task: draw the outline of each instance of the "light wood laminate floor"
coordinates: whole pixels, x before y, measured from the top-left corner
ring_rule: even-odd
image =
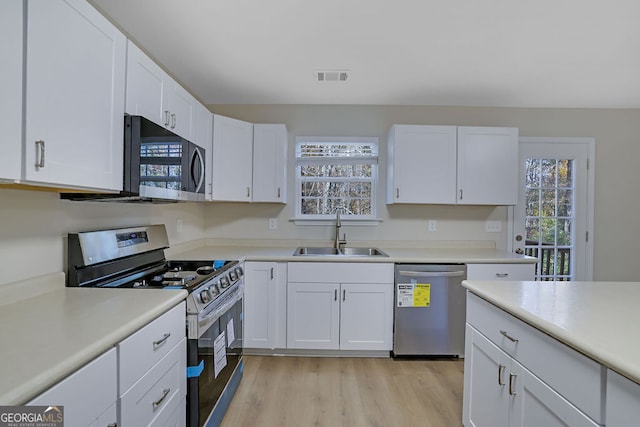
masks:
[[[399,427],[410,426],[433,427],[461,427],[463,376],[463,360],[411,360],[379,358],[322,358],[298,357],[245,356],[245,367],[243,379],[223,421],[222,427],[321,426],[362,426]]]

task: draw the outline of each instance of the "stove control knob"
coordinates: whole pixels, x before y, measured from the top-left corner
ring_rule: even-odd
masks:
[[[200,293],[200,299],[202,303],[207,303],[211,301],[211,295],[208,289],[206,289],[201,292]]]
[[[236,267],[236,269],[235,270],[238,276],[238,277],[242,277],[244,273],[243,274],[243,270],[242,267]]]
[[[238,279],[237,272],[235,270],[231,270],[233,271],[230,271],[229,276],[231,281],[234,281]]]
[[[227,277],[222,277],[219,283],[221,288],[227,288],[229,285],[229,281]]]

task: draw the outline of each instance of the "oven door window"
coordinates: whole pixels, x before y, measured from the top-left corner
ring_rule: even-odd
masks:
[[[203,371],[197,379],[198,385],[198,395],[197,399],[199,426],[204,424],[213,410],[230,378],[239,362],[242,355],[243,340],[242,335],[242,299],[236,303],[205,331],[197,341],[197,353],[198,359],[197,364],[203,362]],[[192,401],[190,407],[194,407],[197,403]]]

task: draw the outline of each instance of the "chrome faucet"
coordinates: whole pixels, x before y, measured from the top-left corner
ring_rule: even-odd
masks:
[[[336,210],[336,214],[335,237],[335,241],[334,246],[336,250],[341,250],[344,245],[346,245],[346,233],[344,234],[342,239],[340,239],[340,232],[341,224],[340,215],[340,211],[341,207]]]

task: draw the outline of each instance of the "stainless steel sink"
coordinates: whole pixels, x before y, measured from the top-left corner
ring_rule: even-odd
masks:
[[[300,247],[295,250],[293,256],[301,256],[305,255],[310,256],[331,256],[340,255],[340,252],[336,248],[330,247]]]
[[[368,256],[383,257],[388,257],[387,254],[377,248],[369,248],[351,247],[343,248],[339,250],[332,247],[298,247],[293,254],[295,256],[329,256],[344,257],[355,256],[364,257]]]
[[[380,256],[387,257],[388,255],[377,248],[351,247],[346,247],[341,249],[341,253],[345,256]]]

